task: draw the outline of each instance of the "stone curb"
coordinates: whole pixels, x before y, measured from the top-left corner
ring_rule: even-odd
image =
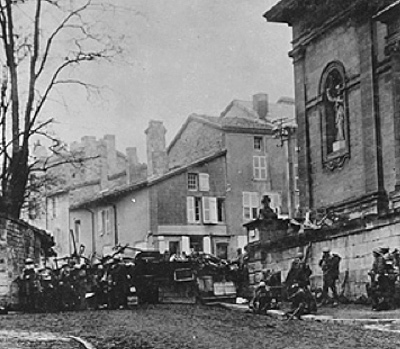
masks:
[[[301,320],[308,321],[312,321],[330,323],[334,323],[346,325],[368,325],[387,324],[400,323],[400,319],[396,318],[388,319],[375,319],[367,318],[351,319],[335,318],[331,316],[323,315],[314,315],[310,314],[301,316]],[[228,309],[240,311],[245,312],[251,312],[248,305],[244,305],[224,303],[214,303]],[[287,317],[283,311],[279,310],[268,310],[267,313],[269,316],[283,320],[287,319]]]
[[[68,336],[68,338],[70,338],[78,342],[84,346],[85,348],[86,349],[97,349],[94,346],[85,340],[79,337],[72,336]]]

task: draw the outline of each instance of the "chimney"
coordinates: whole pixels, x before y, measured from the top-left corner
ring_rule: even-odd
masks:
[[[262,93],[257,94],[253,95],[253,108],[257,113],[260,119],[266,119],[266,117],[268,113],[268,94]]]
[[[101,190],[108,188],[108,170],[107,151],[107,147],[105,141],[100,141],[98,146],[98,150],[99,160],[98,158],[99,163],[98,164],[100,172],[100,186]]]
[[[115,135],[105,135],[103,139],[104,139],[105,144],[106,148],[106,154],[108,171],[107,172],[108,175],[111,175],[117,172],[117,156],[115,140]]]
[[[134,182],[137,178],[139,163],[137,153],[137,148],[135,147],[128,147],[127,149],[126,147],[127,167],[127,172],[126,170],[127,176],[127,183],[129,184]]]
[[[146,144],[147,148],[148,176],[158,175],[165,173],[168,165],[167,159],[166,148],[166,142],[165,138],[166,130],[164,126],[162,121],[150,120],[148,128],[145,131],[147,138]]]

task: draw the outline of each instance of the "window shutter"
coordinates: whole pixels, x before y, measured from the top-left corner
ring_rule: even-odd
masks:
[[[209,174],[204,173],[200,173],[199,176],[199,190],[202,191],[208,191],[210,190],[209,185]]]
[[[103,211],[101,210],[99,211],[98,212],[98,224],[97,231],[98,229],[98,234],[101,235],[103,234],[103,218],[102,220]]]
[[[187,197],[187,218],[189,223],[194,223],[195,221],[195,212],[194,197]]]
[[[210,205],[210,201],[208,197],[204,197],[202,198],[203,210],[203,222],[205,223],[209,223],[211,222]]]
[[[217,198],[215,197],[211,197],[209,198],[210,214],[210,222],[213,223],[218,223],[218,219],[217,202]]]

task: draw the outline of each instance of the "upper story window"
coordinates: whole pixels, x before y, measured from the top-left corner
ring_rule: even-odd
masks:
[[[261,151],[263,150],[263,137],[257,136],[255,136],[254,139],[254,150]]]
[[[267,161],[266,156],[253,156],[253,176],[255,180],[263,180],[267,179]]]
[[[257,218],[260,204],[259,194],[256,192],[243,192],[243,218],[246,220],[252,220]]]
[[[320,83],[320,89],[321,101],[320,107],[322,127],[322,147],[324,167],[328,168],[332,170],[338,167],[342,167],[345,161],[349,156],[349,135],[348,118],[347,95],[345,70],[343,64],[335,61],[329,64],[325,69],[322,75]]]
[[[196,197],[189,196],[187,199],[187,215],[188,223],[198,223],[202,222],[206,224],[215,224],[224,221],[224,200],[219,198],[213,197]]]
[[[208,191],[210,190],[209,181],[209,174],[205,173],[188,173],[188,190],[191,191]]]
[[[188,190],[195,191],[199,190],[198,189],[198,174],[196,173],[188,173]]]

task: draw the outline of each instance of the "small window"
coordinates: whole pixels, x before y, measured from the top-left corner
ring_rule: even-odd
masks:
[[[263,138],[258,136],[254,137],[254,150],[258,150],[259,151],[263,150]]]
[[[188,190],[193,191],[197,191],[198,189],[198,174],[194,173],[188,173]]]

